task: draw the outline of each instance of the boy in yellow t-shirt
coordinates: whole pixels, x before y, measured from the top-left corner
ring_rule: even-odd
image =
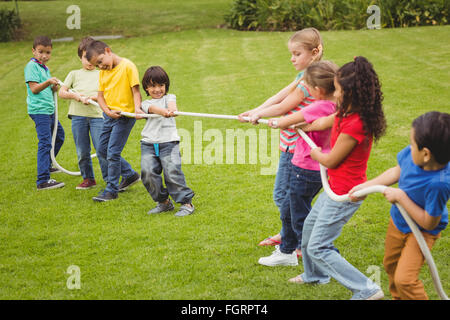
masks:
[[[140,181],[140,175],[132,169],[131,165],[126,160],[121,157],[121,153],[126,143],[130,133],[137,119],[132,118],[122,117],[120,113],[122,111],[140,113],[144,113],[140,108],[142,99],[139,89],[139,78],[138,71],[134,63],[127,59],[120,57],[112,52],[108,45],[100,41],[93,41],[88,46],[86,50],[86,59],[92,64],[100,68],[98,96],[98,102],[104,113],[104,120],[103,129],[100,138],[99,150],[96,151],[107,159],[107,168],[102,168],[103,177],[107,185],[105,189],[92,199],[98,202],[104,202],[118,198],[118,193],[125,190],[132,185]],[[122,180],[119,185],[120,176],[122,176]]]

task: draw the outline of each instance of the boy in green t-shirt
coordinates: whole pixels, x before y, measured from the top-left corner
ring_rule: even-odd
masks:
[[[55,106],[53,96],[53,92],[57,91],[58,85],[58,80],[50,75],[50,72],[46,64],[50,59],[52,51],[52,40],[45,36],[39,36],[34,39],[32,51],[34,57],[29,61],[24,70],[26,87],[27,87],[27,98],[28,114],[35,123],[35,127],[38,139],[37,166],[37,189],[40,190],[59,188],[64,186],[64,182],[58,182],[50,178],[51,169],[51,158],[50,154],[52,147],[52,134],[55,123]],[[64,142],[65,134],[63,128],[58,121],[54,150],[55,158]]]
[[[97,97],[99,76],[99,72],[86,58],[86,48],[95,39],[87,37],[82,39],[78,47],[78,55],[81,61],[82,65],[81,69],[71,71],[67,76],[59,92],[60,97],[66,99],[71,99],[69,107],[68,115],[72,122],[72,130],[77,152],[78,163],[83,181],[75,189],[89,189],[96,185],[91,157],[91,137],[94,148],[98,151],[100,140],[100,136],[103,126],[103,117],[101,108],[88,102],[89,99],[96,101]],[[97,156],[102,169],[107,168],[107,161],[101,154],[97,152]],[[68,89],[73,89],[72,93]]]

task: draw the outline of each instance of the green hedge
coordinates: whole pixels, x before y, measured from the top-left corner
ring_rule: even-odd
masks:
[[[297,30],[307,27],[315,27],[322,30],[357,29],[367,28],[366,22],[371,14],[366,11],[370,5],[377,5],[380,9],[381,27],[402,27],[449,24],[450,0],[360,0],[236,0],[224,18],[229,27],[240,30],[266,30],[275,31]]]
[[[15,10],[1,9],[0,12],[0,42],[5,42],[9,41],[14,37],[15,31],[19,28],[21,24],[20,19],[18,14]]]

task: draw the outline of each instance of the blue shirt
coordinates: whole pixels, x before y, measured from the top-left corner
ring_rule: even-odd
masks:
[[[419,226],[419,230],[435,235],[445,229],[448,223],[448,211],[446,205],[450,195],[450,167],[448,163],[443,169],[434,171],[427,171],[414,164],[412,159],[410,145],[398,153],[397,158],[401,171],[398,187],[406,193],[411,200],[426,211],[430,215],[434,217],[441,216],[441,220],[436,228],[432,230],[425,230]],[[393,205],[390,212],[394,223],[399,230],[404,233],[410,233],[411,230],[402,216],[397,207]]]
[[[52,92],[51,86],[49,86],[40,92],[36,94],[33,93],[30,88],[28,82],[32,82],[41,83],[51,78],[50,71],[42,66],[38,63],[33,61],[29,61],[24,70],[26,86],[27,88],[27,96],[28,114],[53,114],[55,110],[53,95],[53,90]]]

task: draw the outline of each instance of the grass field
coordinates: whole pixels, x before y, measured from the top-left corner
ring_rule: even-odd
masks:
[[[54,177],[66,183],[65,188],[37,193],[35,185],[37,140],[33,122],[27,115],[23,69],[31,55],[31,42],[0,43],[0,55],[6,63],[0,71],[1,138],[0,159],[0,299],[348,299],[352,294],[334,280],[326,286],[300,286],[286,283],[288,279],[302,272],[303,266],[271,268],[257,264],[259,257],[269,255],[272,249],[256,247],[259,241],[280,231],[279,215],[272,199],[274,175],[260,174],[271,165],[262,161],[263,150],[259,147],[257,164],[250,163],[248,144],[245,164],[239,164],[236,155],[228,165],[223,152],[222,164],[210,164],[206,155],[221,136],[225,142],[228,129],[258,134],[258,142],[272,143],[271,130],[231,121],[177,117],[177,126],[184,134],[184,170],[188,183],[196,193],[194,200],[197,212],[185,218],[175,218],[172,212],[151,217],[146,214],[154,205],[142,184],[138,184],[110,203],[98,204],[90,200],[104,185],[96,159],[93,164],[100,187],[87,191],[74,190],[82,178],[60,174]],[[193,1],[192,8],[187,1],[176,23],[186,26],[179,30],[169,27],[142,35],[126,28],[129,22],[117,23],[118,30],[133,37],[108,41],[114,52],[135,62],[141,75],[151,65],[162,65],[171,76],[171,92],[176,94],[180,111],[235,114],[256,106],[292,80],[296,74],[290,63],[286,43],[291,33],[242,32],[211,28],[223,22],[216,6],[201,15],[215,17],[199,28],[189,12],[201,1]],[[360,55],[366,56],[373,64],[382,81],[385,113],[388,121],[388,133],[374,147],[369,161],[368,176],[373,177],[396,163],[396,154],[407,145],[410,125],[413,119],[424,112],[434,110],[450,112],[450,63],[448,59],[450,27],[419,28],[364,31],[323,32],[325,57],[341,65]],[[389,299],[387,277],[382,266],[385,233],[389,217],[389,205],[381,195],[371,195],[346,226],[336,244],[345,258],[364,273],[371,266],[379,267],[382,288]],[[69,71],[81,67],[76,54],[77,42],[55,43],[49,66],[53,75],[63,80]],[[67,101],[60,101],[60,119],[66,131],[66,140],[57,161],[68,170],[76,170],[76,156],[67,113]],[[432,251],[446,292],[450,291],[449,238],[446,230]],[[137,122],[123,154],[136,170],[140,170],[140,132],[144,125],[144,120]],[[81,273],[81,290],[69,290],[66,285],[70,265],[79,266]],[[428,269],[424,266],[421,276],[431,299],[437,299]],[[65,21],[56,19],[48,30],[57,30]],[[39,4],[44,7],[68,1],[50,1]],[[179,12],[175,3],[158,2]],[[35,4],[19,2],[23,13],[27,7]],[[68,31],[60,33],[55,31],[54,37],[69,36]],[[216,2],[223,9],[230,1]],[[85,31],[93,35],[95,27]],[[278,150],[271,148],[266,155]],[[136,29],[143,27],[136,21]]]

